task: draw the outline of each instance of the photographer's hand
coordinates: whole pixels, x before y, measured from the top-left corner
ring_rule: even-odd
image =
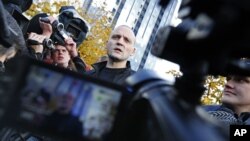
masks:
[[[52,23],[57,19],[51,16],[47,17],[47,18],[49,22],[50,23],[44,22],[40,20],[40,27],[41,27],[43,31],[42,35],[44,35],[48,38],[50,38],[51,34],[52,36],[53,31],[51,23]]]
[[[40,43],[39,45],[32,45],[28,46],[32,48],[33,50],[34,48],[35,53],[42,53],[44,48],[42,44],[42,43],[46,37],[47,36],[37,34],[32,32],[28,35],[28,39],[36,41]]]
[[[77,47],[76,49],[76,44],[73,40],[72,38],[69,38],[65,39],[66,46],[65,44],[65,46],[70,54],[72,58],[77,57],[78,56]]]

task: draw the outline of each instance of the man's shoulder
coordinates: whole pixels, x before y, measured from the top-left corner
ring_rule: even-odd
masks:
[[[221,105],[203,105],[200,107],[206,111],[216,111],[220,109],[221,109]]]

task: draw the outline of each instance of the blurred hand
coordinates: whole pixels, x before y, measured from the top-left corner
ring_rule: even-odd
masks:
[[[41,27],[43,31],[42,35],[44,35],[48,38],[50,38],[51,34],[52,36],[53,30],[51,24],[52,23],[57,19],[51,16],[48,16],[50,17],[46,17],[49,19],[50,23],[48,23],[40,21],[40,27]]]
[[[65,46],[73,59],[74,57],[78,56],[77,47],[76,49],[76,44],[73,40],[72,38],[69,38],[65,39]]]
[[[37,41],[41,44],[39,45],[30,45],[30,47],[34,49],[36,53],[42,53],[43,51],[43,45],[42,44],[44,40],[46,37],[47,36],[41,35],[40,35],[36,33],[31,32],[28,36],[28,39],[32,40]]]

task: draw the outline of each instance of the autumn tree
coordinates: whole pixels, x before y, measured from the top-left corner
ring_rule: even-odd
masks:
[[[223,89],[226,82],[226,78],[221,76],[216,76],[208,75],[205,79],[204,86],[205,90],[201,97],[201,103],[205,105],[214,104],[221,104],[221,98]],[[172,75],[177,78],[182,77],[183,73],[177,70],[171,70],[166,72],[166,73]],[[191,81],[190,83],[192,83]]]
[[[220,99],[221,101],[222,91],[224,86],[226,82],[226,78],[221,76],[213,76],[209,75],[211,76],[207,76],[205,83],[205,85],[204,85],[206,89],[204,93],[201,98],[201,103],[206,105],[209,104],[219,104],[221,103]]]
[[[109,12],[104,10],[104,8],[99,8],[99,12],[97,13],[87,14],[82,8],[82,1],[78,0],[61,0],[55,1],[45,0],[43,1],[37,1],[32,4],[30,8],[25,14],[30,18],[39,13],[46,13],[49,15],[53,16],[57,16],[59,11],[62,6],[74,6],[77,10],[80,15],[90,24],[91,28],[86,39],[85,39],[81,45],[79,45],[78,50],[80,53],[81,58],[89,65],[93,64],[94,63],[102,56],[106,55],[106,43],[108,39],[111,32],[111,25],[109,22],[109,17],[107,16]]]

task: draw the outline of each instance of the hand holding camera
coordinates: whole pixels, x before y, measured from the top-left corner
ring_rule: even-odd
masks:
[[[51,34],[52,36],[53,30],[51,23],[52,23],[57,20],[55,19],[57,18],[51,17],[53,16],[50,16],[46,17],[40,17],[39,21],[41,29],[42,29],[42,34],[46,36],[48,38],[50,38]]]
[[[37,34],[32,32],[31,32],[28,37],[27,44],[31,46],[30,47],[34,49],[36,53],[37,52],[38,52],[42,53],[44,49],[44,47],[46,47],[52,49],[54,48],[53,43],[51,39],[46,38],[46,36]]]
[[[76,48],[76,44],[70,36],[69,38],[65,39],[65,46],[69,53],[72,58],[76,57],[77,55],[78,57],[78,53]]]

